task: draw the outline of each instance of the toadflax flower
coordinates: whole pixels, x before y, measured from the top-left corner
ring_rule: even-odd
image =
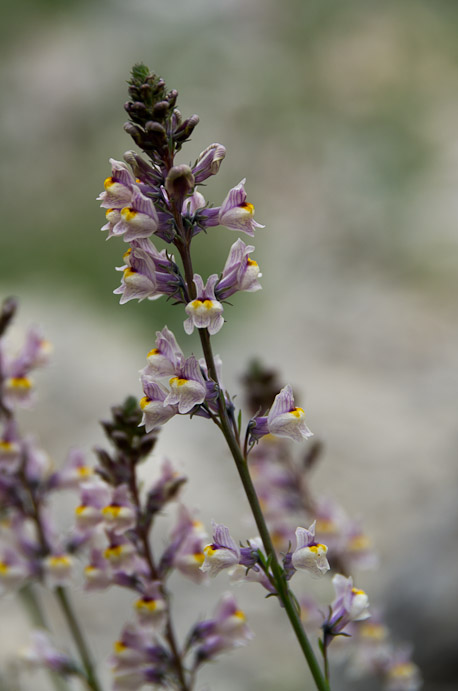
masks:
[[[195,328],[207,328],[209,334],[214,335],[221,329],[224,323],[224,318],[222,317],[223,307],[221,303],[215,298],[215,286],[219,279],[216,274],[212,274],[208,279],[205,286],[202,278],[199,274],[194,274],[194,281],[197,291],[197,297],[186,305],[185,310],[188,317],[184,323],[184,329],[187,334],[191,334]]]
[[[246,201],[247,197],[244,186],[246,180],[244,178],[240,183],[229,191],[221,207],[206,210],[202,213],[206,217],[208,226],[220,224],[232,230],[243,232],[253,237],[255,229],[265,227],[254,220],[254,206],[250,203]]]
[[[180,289],[182,283],[173,256],[169,257],[164,249],[160,253],[149,239],[141,239],[133,242],[131,247],[124,253],[123,258],[126,264],[116,269],[123,272],[121,285],[112,292],[121,295],[120,305],[128,301],[134,299],[141,301],[145,299],[154,300],[164,295],[172,296],[181,302]]]
[[[312,433],[305,424],[305,415],[303,409],[294,405],[294,400],[291,386],[287,385],[277,395],[267,417],[267,425],[270,433],[282,437],[287,437],[299,442],[304,438],[312,437]]]
[[[195,183],[198,184],[202,182],[219,171],[220,166],[226,154],[226,150],[224,146],[217,143],[213,143],[206,148],[199,156],[192,170],[194,177]]]
[[[189,356],[184,362],[180,363],[174,377],[169,379],[170,392],[164,401],[164,406],[178,404],[178,412],[183,414],[191,411],[194,406],[203,403],[207,394],[206,384],[198,362],[194,356]]]
[[[340,574],[335,574],[332,580],[336,594],[336,598],[331,605],[329,616],[323,625],[325,645],[328,645],[333,636],[340,634],[346,627],[351,622],[364,620],[370,617],[368,596],[364,591],[353,586],[353,582],[351,577],[346,577]]]
[[[213,542],[205,547],[203,551],[205,558],[201,568],[202,572],[206,572],[211,576],[216,576],[220,571],[238,564],[240,559],[240,550],[231,536],[228,528],[221,524],[217,524],[213,522]]]
[[[179,412],[177,404],[164,404],[169,394],[167,390],[159,384],[148,380],[147,378],[142,378],[143,388],[145,395],[140,401],[140,407],[143,413],[141,424],[145,425],[146,432],[148,433],[164,424]]]
[[[239,238],[232,246],[221,277],[215,288],[215,293],[219,299],[225,300],[236,292],[240,291],[253,292],[261,289],[262,287],[258,280],[262,275],[259,270],[258,264],[247,256],[255,250],[254,246],[247,245]]]
[[[147,238],[157,231],[159,224],[159,219],[152,200],[144,195],[136,185],[132,189],[131,200],[129,206],[125,206],[119,211],[119,215],[112,218],[109,212],[107,212],[107,219],[110,226],[110,233],[108,237],[119,235],[123,235],[126,242],[130,242],[142,238]],[[116,223],[112,222],[117,219]]]
[[[251,437],[256,440],[270,433],[276,436],[289,438],[295,441],[300,441],[313,435],[305,423],[305,414],[303,409],[295,406],[291,385],[286,385],[275,398],[272,406],[267,416],[258,417],[253,419],[250,424],[250,429]]]
[[[193,644],[199,643],[196,653],[196,665],[206,662],[220,653],[245,644],[254,636],[247,625],[245,615],[239,608],[232,594],[226,592],[218,604],[214,618],[200,622],[194,627],[190,639]]]
[[[147,365],[141,372],[142,376],[153,380],[163,377],[169,377],[174,374],[180,362],[184,359],[184,355],[173,333],[165,326],[161,331],[156,331],[156,336],[155,347],[147,354]]]
[[[104,190],[97,199],[101,202],[100,206],[109,210],[109,211],[120,210],[131,202],[135,180],[131,172],[125,163],[111,158],[110,162],[112,169],[112,175],[105,180],[104,185]],[[109,229],[104,227],[102,230]]]
[[[315,542],[315,521],[308,530],[299,526],[296,530],[296,548],[291,556],[291,562],[295,569],[308,571],[313,577],[320,577],[326,573],[330,567],[326,556],[327,552],[327,545]]]

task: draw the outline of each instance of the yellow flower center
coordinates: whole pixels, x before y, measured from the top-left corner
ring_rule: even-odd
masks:
[[[65,567],[70,566],[71,562],[70,558],[68,556],[64,555],[59,555],[61,556],[54,556],[49,558],[49,563],[50,567],[55,568]]]
[[[389,677],[392,679],[408,680],[415,673],[416,669],[414,664],[410,663],[401,663],[392,667],[389,673]]]
[[[253,215],[255,211],[254,205],[250,203],[246,202],[243,203],[238,207],[246,211],[251,215]]]
[[[139,610],[145,610],[150,612],[154,612],[156,610],[157,606],[157,601],[153,599],[145,599],[144,598],[137,600],[135,603],[135,608]]]
[[[250,266],[258,266],[258,265],[256,261],[249,258],[247,258],[247,265]]]
[[[212,300],[208,299],[203,300],[203,301],[199,299],[195,299],[190,303],[192,308],[196,310],[202,307],[204,307],[209,310],[210,309],[214,306],[214,302]]]
[[[90,467],[85,465],[84,465],[77,467],[77,473],[79,477],[84,478],[92,475],[93,473],[93,468]]]
[[[111,547],[107,548],[104,552],[104,555],[105,559],[109,560],[113,558],[116,558],[121,556],[123,551],[123,547],[122,545],[118,545],[116,546]]]
[[[24,391],[30,389],[32,385],[31,380],[26,377],[13,377],[9,379],[9,383],[10,387],[16,389],[20,389]]]
[[[371,622],[363,622],[359,628],[359,632],[361,637],[377,641],[385,640],[387,633],[386,629],[383,625]]]
[[[295,407],[294,409],[290,411],[290,414],[297,418],[300,418],[303,414],[304,416],[304,411],[303,409],[299,407]]]
[[[129,207],[124,207],[121,211],[121,215],[126,222],[130,222],[131,221],[136,217],[137,213],[135,210]]]
[[[370,541],[368,537],[364,535],[358,535],[351,538],[348,544],[348,549],[353,552],[358,552],[367,550],[370,546]]]
[[[319,551],[325,552],[326,554],[327,550],[327,546],[323,544],[319,543],[315,544],[317,545],[313,545],[309,546],[309,548],[314,554],[318,554]]]
[[[146,396],[145,396],[140,400],[139,404],[141,409],[144,410],[146,407],[151,401],[151,399]]]
[[[316,532],[327,533],[327,534],[336,532],[336,526],[335,522],[330,519],[317,519],[316,526]]]
[[[195,562],[200,566],[203,564],[205,557],[204,553],[202,552],[197,552],[192,555]]]
[[[118,505],[106,505],[102,510],[102,514],[105,516],[110,516],[113,518],[117,518],[119,515],[122,509],[122,507]]]
[[[176,385],[177,386],[182,386],[188,383],[188,380],[183,378],[182,378],[175,377],[171,378],[169,382],[170,386]]]

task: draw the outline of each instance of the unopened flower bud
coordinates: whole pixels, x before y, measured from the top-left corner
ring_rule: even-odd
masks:
[[[185,197],[192,192],[195,183],[191,168],[187,164],[182,164],[171,168],[167,176],[165,183],[166,190],[170,197],[177,201],[180,208]]]

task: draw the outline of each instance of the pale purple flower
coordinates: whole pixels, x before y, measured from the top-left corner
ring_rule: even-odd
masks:
[[[27,376],[30,371],[37,368],[48,364],[50,355],[53,348],[52,344],[42,336],[40,332],[35,328],[30,328],[27,332],[24,344],[19,354],[14,358],[8,361],[5,368],[9,377],[19,378]]]
[[[114,208],[119,210],[127,205],[131,202],[133,190],[135,186],[135,180],[131,172],[125,163],[110,158],[110,163],[112,167],[112,175],[105,180],[104,185],[105,191],[101,193],[97,199],[101,201],[101,206],[108,209]]]
[[[18,470],[22,456],[22,448],[21,441],[17,432],[17,427],[14,418],[10,418],[4,425],[3,433],[0,439],[0,470],[9,473],[13,473]]]
[[[177,272],[173,257],[168,257],[165,250],[159,252],[149,240],[144,239],[133,242],[131,247],[124,253],[123,258],[126,264],[116,269],[123,272],[121,285],[112,292],[122,295],[119,303],[123,304],[128,301],[134,299],[141,301],[146,298],[154,300],[164,295],[174,296],[177,300],[181,299],[179,290],[182,283]]]
[[[72,449],[69,453],[63,468],[54,474],[51,479],[52,486],[62,489],[72,489],[78,487],[89,479],[93,477],[94,473],[94,469],[88,465],[84,453],[78,449]]]
[[[143,194],[137,186],[133,186],[132,195],[129,206],[124,206],[119,213],[119,219],[111,229],[109,237],[123,235],[126,242],[149,237],[158,230],[159,224],[159,219],[153,203],[151,199]],[[111,224],[115,219],[109,219],[107,220]]]
[[[23,407],[28,407],[33,403],[34,385],[32,379],[24,374],[25,375],[20,375],[6,376],[2,383],[2,402],[7,408],[12,409],[17,405]]]
[[[164,402],[164,406],[178,405],[178,412],[183,414],[191,411],[194,406],[203,403],[207,392],[205,380],[203,376],[198,362],[194,356],[191,356],[178,365],[175,375],[169,380],[170,392]]]
[[[84,570],[85,581],[84,588],[89,591],[96,590],[103,590],[110,586],[113,582],[111,568],[107,559],[103,555],[101,550],[96,548],[92,548],[89,563]]]
[[[146,684],[157,684],[161,686],[169,670],[169,653],[151,633],[151,631],[146,628],[129,624],[123,629],[120,639],[114,643],[114,654],[111,659],[113,678],[113,691],[134,691],[141,688]]]
[[[358,589],[353,586],[353,581],[351,577],[346,577],[340,574],[335,574],[332,580],[336,594],[336,598],[331,605],[331,610],[328,618],[323,625],[325,633],[325,639],[336,635],[342,632],[349,623],[364,620],[370,617],[368,595],[362,590]]]
[[[240,550],[231,536],[228,528],[221,524],[217,524],[213,522],[213,539],[212,543],[206,546],[203,551],[205,556],[201,569],[204,573],[208,573],[212,577],[217,575],[220,571],[234,566],[239,563],[240,557]]]
[[[246,624],[246,618],[243,611],[239,609],[232,593],[226,593],[219,602],[213,619],[203,621],[196,625],[192,633],[191,640],[199,643],[196,653],[196,664],[200,664],[213,658],[218,654],[246,644],[254,636]]]
[[[43,566],[48,584],[52,587],[59,585],[68,585],[72,578],[75,566],[75,561],[72,555],[64,553],[58,553],[50,555],[43,560]]]
[[[418,667],[411,659],[411,648],[407,646],[403,648],[393,650],[391,658],[386,666],[384,678],[384,691],[418,691],[423,685],[420,671]]]
[[[293,394],[291,386],[287,385],[277,395],[267,417],[267,426],[270,433],[282,437],[286,437],[298,441],[312,436],[312,432],[310,431],[305,423],[305,415],[303,409],[295,406]]]
[[[133,604],[140,624],[144,626],[160,627],[164,622],[167,611],[167,604],[162,593],[161,581],[147,582],[142,588],[142,596]]]
[[[265,227],[254,220],[254,206],[250,203],[246,201],[246,194],[244,186],[246,180],[244,178],[239,184],[230,190],[219,210],[218,223],[232,230],[244,232],[253,237],[255,229]]]
[[[262,288],[258,280],[262,275],[259,270],[258,264],[248,256],[255,250],[254,246],[247,245],[239,238],[232,246],[221,277],[216,286],[215,293],[219,299],[225,300],[238,291],[254,292]]]
[[[24,584],[24,582],[31,574],[30,565],[24,558],[19,555],[16,549],[5,547],[0,553],[0,593],[11,590]]]
[[[174,374],[180,362],[184,360],[184,354],[179,346],[173,333],[165,326],[161,331],[156,331],[156,347],[149,352],[147,356],[147,366],[140,372],[144,377],[153,379],[165,377],[169,377]]]
[[[197,290],[197,294],[196,298],[186,305],[185,310],[188,317],[184,323],[185,333],[190,334],[194,331],[194,327],[199,328],[207,328],[209,334],[214,335],[221,329],[224,323],[224,318],[222,317],[223,307],[221,303],[215,298],[215,286],[218,281],[218,277],[215,273],[209,277],[205,286],[202,278],[199,274],[194,274],[194,282]]]
[[[299,526],[296,530],[296,548],[291,556],[291,561],[294,568],[298,570],[305,570],[313,576],[319,578],[328,571],[330,567],[326,557],[327,551],[327,546],[316,542],[315,537],[315,521],[308,530]]]
[[[140,406],[143,413],[141,424],[145,425],[145,428],[147,433],[163,425],[179,412],[179,406],[175,403],[170,404],[165,402],[170,394],[163,386],[144,377],[142,377],[142,384],[145,395],[140,401]]]
[[[115,487],[112,491],[111,501],[103,507],[101,513],[107,528],[118,534],[123,533],[132,528],[136,525],[137,517],[136,509],[131,499],[130,492],[126,484],[122,484]]]
[[[201,183],[209,177],[216,174],[219,170],[221,164],[226,154],[226,150],[224,146],[214,142],[201,152],[192,170],[196,184]]]
[[[111,494],[111,487],[98,476],[94,476],[93,478],[81,484],[81,503],[75,510],[76,525],[81,530],[87,530],[93,528],[103,521],[102,509],[109,502]]]
[[[166,552],[165,559],[169,561],[172,566],[196,583],[200,583],[206,579],[206,575],[200,568],[204,561],[204,541],[207,536],[204,526],[199,520],[193,519],[186,507],[180,506],[178,517],[178,521],[170,537],[170,547]]]
[[[136,550],[134,544],[122,534],[115,533],[114,531],[107,531],[107,535],[109,543],[103,552],[103,556],[114,570],[132,571],[135,567],[136,557]]]

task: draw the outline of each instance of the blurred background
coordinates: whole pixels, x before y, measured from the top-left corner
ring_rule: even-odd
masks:
[[[2,0],[0,85],[2,90],[0,180],[2,203],[0,293],[17,295],[21,303],[17,332],[33,321],[55,344],[54,365],[39,377],[40,400],[35,412],[22,415],[23,428],[33,431],[58,465],[73,445],[89,450],[102,438],[96,422],[129,392],[139,396],[138,372],[158,330],[167,322],[188,352],[198,344],[184,339],[182,310],[161,302],[119,305],[113,289],[117,287],[124,244],[98,231],[105,219],[95,200],[110,172],[108,157],[120,158],[133,144],[123,131],[126,84],[132,64],[141,60],[178,90],[182,114],[198,113],[202,121],[182,153],[182,162],[191,162],[211,141],[225,144],[228,154],[217,177],[209,180],[205,197],[219,205],[229,189],[246,176],[248,200],[256,205],[256,219],[267,227],[257,231],[255,257],[262,269],[263,292],[236,296],[214,345],[223,358],[226,385],[235,393],[249,357],[259,355],[299,391],[312,430],[326,445],[325,457],[315,474],[316,491],[334,498],[361,520],[380,553],[380,569],[358,579],[375,603],[383,603],[395,637],[413,642],[427,691],[457,689],[458,518],[456,457],[458,233],[458,4],[447,0],[361,1],[275,0],[99,0]],[[186,501],[199,507],[202,520],[227,523],[240,539],[254,533],[224,445],[203,421],[174,420],[167,424],[157,453],[171,458],[191,476]],[[310,688],[292,636],[271,602],[249,585],[237,589],[257,636],[250,646],[205,671],[200,688],[265,690]],[[113,630],[130,616],[130,603],[108,594],[93,619],[94,599],[80,598],[81,611],[91,618],[95,650],[101,662],[109,655]],[[203,275],[220,271],[236,234],[218,227],[196,241],[196,267]],[[204,592],[177,590],[177,609],[207,615],[227,582],[223,577]],[[9,599],[0,605],[9,638],[3,642],[4,658],[25,640],[26,623]],[[348,688],[377,690],[376,682],[366,681]],[[335,690],[347,688],[336,673]],[[36,677],[22,686],[36,689]]]

